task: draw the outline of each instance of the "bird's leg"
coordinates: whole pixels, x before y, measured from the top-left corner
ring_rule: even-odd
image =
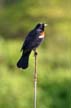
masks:
[[[38,54],[35,48],[34,50],[34,56],[38,56],[36,55]]]

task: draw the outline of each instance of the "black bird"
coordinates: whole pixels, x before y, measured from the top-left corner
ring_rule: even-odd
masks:
[[[40,44],[44,39],[45,34],[44,29],[46,25],[47,27],[47,24],[46,24],[41,23],[37,24],[35,28],[31,31],[29,33],[27,36],[21,49],[22,51],[22,55],[17,64],[18,69],[19,68],[26,69],[28,66],[29,56],[32,50],[35,50]]]

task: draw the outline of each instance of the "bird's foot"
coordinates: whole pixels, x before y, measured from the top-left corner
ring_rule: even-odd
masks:
[[[34,52],[34,56],[37,56],[38,53],[36,52]]]
[[[34,56],[37,56],[38,54],[36,50],[37,49],[33,49],[34,53]]]

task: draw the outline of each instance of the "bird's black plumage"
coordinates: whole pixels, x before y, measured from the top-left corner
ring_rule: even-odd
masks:
[[[27,36],[21,49],[22,51],[22,55],[17,64],[18,69],[19,68],[26,69],[28,66],[29,56],[32,50],[37,48],[43,40],[44,39],[44,35],[41,34],[44,33],[45,24],[37,24],[35,28],[30,32],[29,33]]]

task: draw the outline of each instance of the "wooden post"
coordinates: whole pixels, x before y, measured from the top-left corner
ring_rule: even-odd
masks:
[[[37,70],[36,65],[37,53],[35,49],[34,52],[35,61],[35,65],[34,76],[34,108],[36,108],[37,100]]]

